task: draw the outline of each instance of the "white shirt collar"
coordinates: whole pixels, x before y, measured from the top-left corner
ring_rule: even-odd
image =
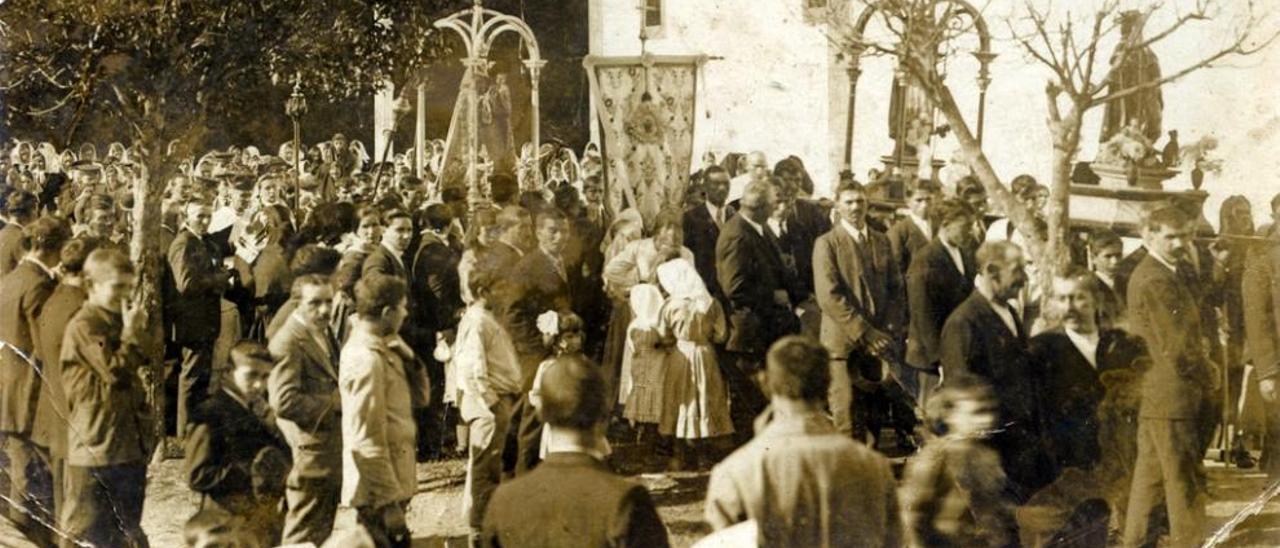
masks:
[[[992,295],[984,283],[975,283],[975,288],[988,302],[991,308],[1000,318],[1014,335],[1018,335],[1018,330],[1016,321],[1013,315],[1012,307],[1006,302],[1001,302]]]
[[[1165,258],[1158,254],[1153,252],[1149,252],[1148,255],[1152,257],[1160,263],[1176,274],[1177,273],[1177,269],[1175,265],[1167,261]]]
[[[398,265],[403,266],[403,261],[401,257],[400,258],[400,253],[386,245],[384,242],[379,244],[394,258]]]
[[[1096,332],[1087,334],[1064,328],[1067,337],[1093,367],[1097,369],[1097,351],[1100,341],[1100,335]]]
[[[928,221],[918,216],[911,212],[908,216],[912,221],[928,239],[932,239],[933,236],[931,227]]]
[[[1099,271],[1095,271],[1095,276],[1109,289],[1115,289],[1115,280],[1113,276],[1107,275]]]
[[[952,259],[958,271],[964,275],[968,275],[965,269],[962,252],[957,247],[953,246],[944,239],[939,238],[939,240]]]
[[[773,230],[774,234],[778,236],[782,235],[785,231],[786,226],[784,219],[778,219],[772,216],[766,221],[768,226]]]
[[[851,224],[841,219],[839,222],[842,227],[857,241],[861,243],[866,241],[868,237],[867,227],[864,225],[860,230]]]
[[[750,219],[747,215],[743,214],[742,213],[742,217],[759,235],[764,236],[764,227]]]
[[[252,408],[246,400],[234,390],[228,387],[224,387],[223,390],[228,396],[244,408],[248,410],[252,411]]]
[[[719,207],[715,205],[709,201],[705,201],[705,205],[713,220],[717,222],[722,221],[719,217],[721,211],[724,207]]]
[[[23,260],[34,264],[38,267],[51,279],[56,279],[55,271],[43,262],[33,256],[27,255]]]

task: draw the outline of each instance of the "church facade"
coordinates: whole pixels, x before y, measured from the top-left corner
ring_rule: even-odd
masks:
[[[656,55],[703,55],[708,57],[699,74],[693,152],[695,169],[704,152],[714,152],[719,159],[727,152],[765,151],[772,163],[791,154],[801,157],[815,181],[818,195],[829,191],[840,170],[845,168],[845,151],[849,104],[849,79],[847,67],[831,35],[825,0],[589,0],[589,51],[593,57],[633,57],[641,55],[641,29],[645,30],[644,52]],[[864,75],[860,83],[888,89],[891,67],[873,80]],[[593,123],[593,141],[599,137]],[[880,129],[883,124],[877,119],[873,126]],[[858,123],[873,125],[870,119]]]

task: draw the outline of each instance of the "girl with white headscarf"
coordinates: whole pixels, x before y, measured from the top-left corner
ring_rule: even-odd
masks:
[[[663,398],[661,393],[665,381],[667,352],[658,329],[659,315],[665,298],[657,286],[652,284],[637,284],[632,288],[629,299],[633,317],[628,327],[622,364],[620,394],[625,404],[623,417],[639,425],[658,425],[662,414]]]
[[[672,468],[695,467],[704,440],[733,434],[733,427],[729,412],[728,390],[717,363],[714,345],[727,337],[726,318],[720,305],[709,293],[691,261],[680,258],[665,262],[657,268],[657,277],[662,288],[668,295],[660,313],[658,325],[661,334],[676,341],[668,365],[663,395],[665,401],[658,433],[677,438]]]

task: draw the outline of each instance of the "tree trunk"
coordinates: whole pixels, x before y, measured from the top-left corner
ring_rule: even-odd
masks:
[[[1072,166],[1079,144],[1082,116],[1079,109],[1073,107],[1064,119],[1050,125],[1054,141],[1051,180],[1049,188],[1050,194],[1045,213],[1048,229],[1047,239],[1042,256],[1040,272],[1042,287],[1048,288],[1053,275],[1064,271],[1071,265],[1070,242],[1070,179]]]
[[[982,149],[980,144],[969,127],[948,87],[941,85],[930,86],[926,84],[925,89],[937,100],[936,105],[947,121],[974,175],[982,184],[991,202],[1005,211],[1011,223],[1029,239],[1034,237],[1026,224],[1031,215],[1020,203],[1016,201],[1000,180]]]
[[[134,300],[147,311],[148,331],[153,335],[147,338],[148,344],[144,351],[148,361],[144,379],[147,385],[148,399],[153,411],[153,433],[157,442],[157,458],[163,458],[165,443],[165,389],[164,344],[166,337],[162,326],[163,306],[161,290],[164,272],[165,250],[161,249],[162,214],[161,201],[167,177],[167,167],[161,141],[144,138],[143,146],[148,155],[145,160],[146,172],[135,182],[133,190],[134,204],[130,247],[131,259],[138,271]]]

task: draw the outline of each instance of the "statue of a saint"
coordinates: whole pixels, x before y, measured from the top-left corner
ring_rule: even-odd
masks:
[[[1144,45],[1143,28],[1147,17],[1136,9],[1120,13],[1121,40],[1111,58],[1111,70],[1107,93],[1114,93],[1161,80],[1161,73],[1157,57],[1149,46]],[[1110,101],[1106,105],[1100,140],[1104,144],[1124,128],[1134,123],[1149,141],[1156,142],[1162,134],[1162,118],[1163,100],[1160,86],[1153,86]]]
[[[916,156],[917,152],[927,146],[933,132],[933,107],[924,91],[909,81],[905,75],[899,75],[894,79],[891,90],[889,120],[889,137],[895,141],[895,147],[904,147],[904,157],[911,158]]]

